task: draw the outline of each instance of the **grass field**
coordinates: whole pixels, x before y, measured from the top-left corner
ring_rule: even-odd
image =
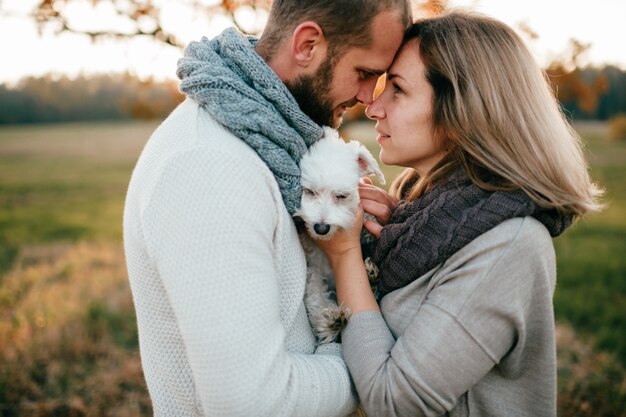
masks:
[[[0,128],[0,416],[149,416],[152,412],[141,374],[133,309],[126,276],[121,239],[123,201],[129,177],[140,150],[157,123],[123,123],[73,124]],[[558,280],[554,307],[558,318],[559,373],[559,416],[619,416],[626,410],[626,279],[626,144],[607,141],[604,125],[589,124],[578,126],[589,148],[593,176],[607,191],[607,210],[590,217],[555,241],[558,259]],[[372,128],[354,125],[345,128],[344,136],[372,144]],[[387,170],[388,179],[399,171]]]

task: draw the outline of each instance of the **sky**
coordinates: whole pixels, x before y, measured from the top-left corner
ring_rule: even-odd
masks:
[[[128,41],[104,40],[93,43],[87,36],[66,33],[59,35],[45,33],[40,37],[33,21],[25,16],[36,4],[38,0],[0,0],[0,6],[3,13],[0,17],[0,47],[3,63],[0,67],[0,83],[14,83],[24,76],[39,76],[51,73],[73,76],[95,73],[128,71],[142,78],[153,76],[158,79],[175,78],[176,62],[182,53],[181,49],[166,46],[147,38],[138,38]],[[533,41],[529,40],[528,44],[540,63],[544,64],[565,51],[571,38],[592,44],[582,64],[613,64],[626,69],[626,47],[623,43],[626,38],[626,0],[449,0],[450,6],[469,7],[499,19],[517,29],[522,22],[538,34],[539,38]],[[164,21],[185,43],[203,36],[213,37],[230,24],[227,19],[216,17],[208,21],[182,6],[183,0],[160,0],[164,5]],[[91,29],[103,26],[111,12],[104,6],[94,12],[85,0],[83,6],[76,5],[74,11],[80,18],[80,23]]]

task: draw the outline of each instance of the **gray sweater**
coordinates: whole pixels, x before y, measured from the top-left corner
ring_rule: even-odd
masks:
[[[407,286],[386,295],[381,302],[381,312],[364,312],[353,315],[342,335],[344,357],[368,416],[550,416],[556,416],[556,356],[552,299],[556,279],[555,256],[550,235],[542,224],[530,217],[509,219],[477,238],[447,260]]]

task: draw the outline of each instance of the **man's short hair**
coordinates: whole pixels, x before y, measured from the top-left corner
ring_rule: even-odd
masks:
[[[372,44],[371,24],[374,18],[380,13],[387,10],[393,10],[398,12],[398,16],[406,29],[412,22],[410,6],[408,0],[275,0],[271,8],[267,24],[260,41],[264,57],[267,61],[272,57],[283,40],[301,23],[307,21],[314,21],[321,27],[329,46],[329,51],[336,57],[352,47],[368,47]]]

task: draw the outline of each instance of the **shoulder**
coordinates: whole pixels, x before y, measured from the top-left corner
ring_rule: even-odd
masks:
[[[264,236],[272,236],[275,227],[282,224],[289,215],[284,207],[279,187],[270,170],[251,148],[220,126],[203,110],[193,102],[186,101],[170,115],[154,133],[146,145],[133,172],[127,192],[124,213],[124,222],[128,230],[140,231],[147,237],[164,228],[163,224],[178,224],[176,229],[189,234],[202,232],[202,227],[213,227],[211,223],[247,225],[250,233],[258,233]]]
[[[510,219],[497,226],[477,239],[476,245],[489,246],[498,245],[501,263],[515,262],[517,264],[524,263],[529,260],[539,260],[544,259],[548,261],[554,261],[554,248],[552,239],[546,227],[533,217],[527,216],[528,217]],[[499,265],[503,268],[507,265]]]
[[[187,151],[200,151],[207,157],[218,160],[225,155],[229,155],[232,159],[236,159],[247,163],[237,168],[245,170],[251,166],[256,169],[266,166],[255,151],[239,138],[220,124],[204,109],[196,102],[190,99],[185,99],[168,117],[158,128],[151,137],[148,146],[162,149],[169,155]]]
[[[280,191],[270,170],[253,149],[218,123],[193,100],[187,99],[176,108],[152,135],[144,148],[135,168],[129,191],[135,191],[146,197],[153,194],[155,189],[164,182],[184,183],[184,189],[191,187],[209,187],[214,194],[221,189],[230,190],[229,193],[242,192],[252,192],[258,198],[262,198],[264,193],[270,199],[280,198]]]
[[[517,260],[521,262],[528,259],[538,257],[553,257],[554,251],[552,240],[548,231],[541,223],[531,216],[508,219],[475,239],[448,259],[445,264],[449,268],[453,268],[479,258],[495,263]]]
[[[552,240],[546,228],[532,216],[507,220],[474,240],[447,260],[433,276],[434,283],[440,290],[433,300],[437,304],[444,303],[447,310],[459,312],[465,303],[475,298],[493,298],[494,303],[511,302],[512,298],[518,301],[532,297],[535,292],[540,291],[550,295],[554,290],[556,275],[556,262]],[[453,291],[456,297],[446,292]]]
[[[524,286],[533,287],[537,281],[554,281],[556,275],[555,266],[555,254],[552,239],[546,227],[533,217],[526,217],[509,219],[478,238],[467,246],[467,255],[471,256],[472,252],[478,257],[484,256],[488,263],[484,273],[484,282],[501,282],[505,285]]]

